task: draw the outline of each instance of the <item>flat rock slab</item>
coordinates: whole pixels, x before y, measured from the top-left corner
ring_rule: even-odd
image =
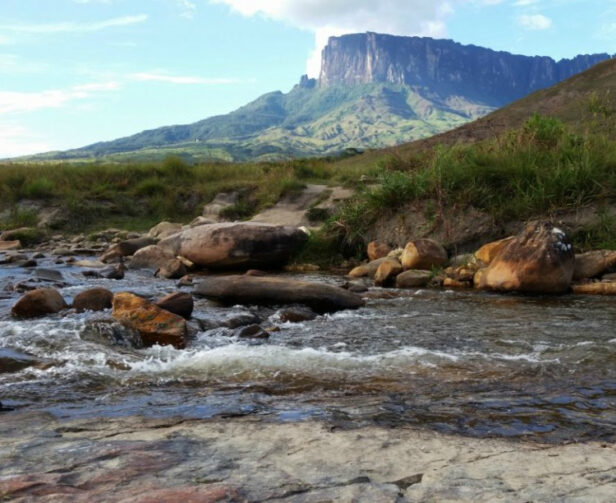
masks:
[[[258,277],[242,275],[211,277],[199,283],[194,290],[195,294],[230,305],[240,304],[247,305],[278,305],[301,304],[308,306],[318,313],[333,312],[346,309],[356,309],[364,305],[364,301],[358,296],[339,287],[320,283],[308,282],[275,277]]]
[[[518,502],[523,501],[612,502],[616,493],[616,446],[600,443],[549,445],[451,436],[416,429],[367,427],[348,430],[331,429],[328,424],[313,421],[269,425],[255,418],[215,421],[134,417],[57,421],[47,414],[4,412],[0,424],[0,492],[6,500],[21,502],[114,502],[118,501],[217,502],[275,501],[316,503],[325,501],[370,503],[441,502]]]

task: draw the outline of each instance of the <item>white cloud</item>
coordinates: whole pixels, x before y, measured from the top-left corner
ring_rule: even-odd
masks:
[[[155,72],[140,72],[129,75],[130,80],[145,82],[159,82],[175,84],[192,85],[215,85],[232,84],[240,82],[236,79],[230,78],[210,78],[190,76],[174,76],[163,73]]]
[[[28,112],[49,108],[57,108],[65,105],[73,101],[85,99],[92,97],[95,93],[114,91],[120,88],[119,84],[115,82],[106,82],[104,83],[93,83],[81,85],[77,85],[67,89],[57,89],[34,92],[4,91],[0,91],[0,115],[13,113]]]
[[[181,16],[191,20],[194,16],[197,8],[196,4],[189,0],[175,0],[181,12]]]
[[[537,4],[539,0],[516,0],[513,5],[517,7],[522,7],[529,6]]]
[[[481,5],[496,4],[503,0],[316,0],[208,0],[212,3],[228,5],[232,10],[246,16],[261,16],[271,19],[285,22],[295,27],[313,32],[315,36],[315,48],[308,61],[307,68],[309,75],[317,76],[320,68],[320,54],[329,37],[349,33],[371,31],[399,35],[412,35],[437,37],[445,37],[447,33],[446,22],[453,12],[455,5],[472,1]]]
[[[108,28],[124,26],[145,22],[149,17],[145,14],[119,17],[101,21],[86,23],[63,22],[59,23],[33,24],[22,24],[0,25],[0,30],[4,30],[21,33],[38,34],[73,33],[101,31]]]
[[[52,150],[52,146],[39,135],[28,130],[22,126],[6,124],[0,124],[0,158],[6,158],[33,154]]]
[[[518,18],[518,22],[524,29],[534,31],[546,30],[552,27],[552,20],[544,15],[538,14],[533,14],[531,15],[523,15]]]

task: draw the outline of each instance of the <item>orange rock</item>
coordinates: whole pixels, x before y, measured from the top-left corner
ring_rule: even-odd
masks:
[[[14,240],[8,241],[0,240],[0,251],[7,251],[21,249],[22,247],[21,242],[18,240]]]
[[[429,270],[434,267],[440,267],[446,264],[448,257],[446,250],[439,244],[434,241],[427,239],[420,239],[409,242],[405,247],[401,257],[401,264],[405,270],[416,269]]]
[[[381,286],[386,284],[386,283],[394,278],[403,271],[402,266],[398,260],[391,258],[387,258],[380,264],[374,276],[374,280],[376,284]]]
[[[514,235],[506,238],[496,241],[488,243],[484,245],[476,251],[474,255],[476,259],[480,261],[485,265],[489,265],[497,254],[514,239]]]
[[[172,345],[181,350],[186,344],[187,327],[184,318],[163,309],[136,295],[126,292],[114,294],[112,315],[119,322],[139,332],[145,345],[150,346],[155,344],[166,345]]]
[[[569,289],[573,275],[574,265],[574,255],[571,243],[564,232],[547,222],[532,222],[520,234],[506,244],[486,268],[480,270],[475,274],[474,281],[476,288],[500,291],[515,291],[529,293],[564,293]]]
[[[591,283],[572,285],[572,290],[574,294],[599,295],[616,295],[616,282],[595,282]]]
[[[387,244],[377,241],[373,241],[368,244],[367,249],[367,254],[370,261],[385,257],[391,252],[391,248]]]
[[[443,283],[443,287],[454,288],[471,288],[472,286],[471,282],[458,280],[448,277],[444,279]]]
[[[355,278],[364,277],[368,277],[373,278],[378,268],[386,259],[388,258],[385,257],[372,261],[367,264],[363,264],[352,269],[348,274],[349,277]]]
[[[594,278],[600,275],[609,269],[616,265],[616,251],[608,250],[598,250],[576,255],[575,260],[575,266],[573,278],[575,280]]]

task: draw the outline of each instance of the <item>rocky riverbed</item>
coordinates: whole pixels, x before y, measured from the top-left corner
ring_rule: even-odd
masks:
[[[616,333],[612,327],[616,311],[611,297],[570,295],[526,297],[447,288],[380,288],[368,279],[352,280],[331,274],[278,272],[260,283],[293,285],[286,297],[306,295],[354,291],[359,302],[330,309],[285,304],[284,296],[256,298],[248,289],[224,298],[242,277],[203,271],[181,280],[154,277],[154,269],[119,268],[97,262],[115,236],[111,233],[92,241],[57,242],[0,254],[0,387],[2,442],[0,461],[0,496],[19,501],[374,501],[609,501],[616,488],[616,367]],[[9,313],[22,294],[39,287],[53,287],[68,305],[84,290],[94,287],[108,289],[114,302],[120,292],[132,292],[149,302],[177,292],[192,299],[182,345],[149,345],[114,318],[117,306],[94,312],[71,308],[36,318],[18,318]],[[251,271],[246,284],[258,284],[263,272]],[[201,297],[199,293],[218,296],[225,304]]]

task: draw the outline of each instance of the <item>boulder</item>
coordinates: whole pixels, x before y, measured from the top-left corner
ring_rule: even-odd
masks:
[[[150,237],[140,237],[119,242],[111,246],[99,259],[103,262],[110,262],[126,256],[134,255],[137,251],[150,245],[156,244],[157,239]]]
[[[87,310],[92,311],[101,311],[112,307],[113,293],[107,289],[100,287],[89,289],[79,293],[74,297],[73,306],[77,312],[83,312]]]
[[[397,275],[403,271],[402,266],[399,261],[393,258],[386,258],[379,266],[374,276],[374,280],[377,285],[381,286],[385,285],[394,279]]]
[[[391,247],[384,243],[377,241],[373,241],[368,244],[367,249],[367,254],[370,261],[385,257],[391,252]]]
[[[572,285],[572,291],[574,294],[595,295],[616,295],[616,282],[594,282],[590,283]]]
[[[21,242],[18,240],[0,240],[0,251],[7,251],[21,249],[22,247]]]
[[[175,255],[171,252],[157,245],[148,245],[135,253],[128,263],[129,268],[134,269],[150,269],[157,270],[165,266],[170,262],[176,259]]]
[[[268,267],[282,268],[289,259],[308,240],[308,235],[301,228],[245,222],[243,223],[223,223],[198,226],[184,231],[159,242],[159,246],[175,256],[181,255],[198,266],[214,269],[242,269]]]
[[[479,248],[474,254],[475,259],[481,262],[485,266],[489,265],[497,254],[501,252],[503,248],[509,244],[515,237],[511,236],[506,238],[496,241],[488,243]]]
[[[573,281],[584,279],[594,278],[599,276],[611,269],[616,265],[616,251],[608,250],[597,250],[581,254],[577,254],[575,257],[575,265],[573,277]]]
[[[149,237],[157,239],[163,239],[179,232],[181,232],[183,227],[182,224],[163,221],[158,224],[150,229],[148,233]]]
[[[309,308],[304,306],[293,306],[279,310],[276,314],[278,318],[281,322],[297,323],[311,320],[316,318],[317,314]]]
[[[95,319],[87,320],[80,331],[79,336],[83,340],[105,345],[139,349],[144,346],[142,339],[139,332],[122,324],[111,318]]]
[[[145,346],[151,346],[155,344],[164,345],[171,345],[182,350],[186,345],[187,327],[184,318],[163,309],[136,295],[126,292],[114,294],[112,315],[117,321],[139,333]]]
[[[190,319],[194,306],[193,298],[191,294],[186,292],[176,292],[165,296],[155,302],[155,305],[172,313],[181,316],[186,319]]]
[[[373,278],[380,265],[388,258],[384,257],[359,266],[358,266],[351,270],[348,274],[349,277],[354,278],[366,277]]]
[[[432,276],[431,271],[421,270],[410,270],[400,273],[396,278],[396,288],[412,288],[423,287],[427,285],[430,280]]]
[[[262,305],[278,305],[301,304],[306,305],[318,313],[333,312],[345,309],[356,309],[364,305],[364,301],[358,296],[339,287],[325,284],[293,280],[284,278],[241,276],[210,277],[199,283],[194,290],[195,294],[227,304]]]
[[[38,268],[33,271],[34,277],[39,280],[43,281],[58,282],[63,282],[64,278],[61,272],[54,269]]]
[[[441,267],[447,263],[448,255],[445,249],[439,244],[434,241],[427,239],[417,239],[419,240],[410,241],[405,247],[401,257],[401,264],[405,270],[413,269],[428,270],[434,267]]]
[[[525,293],[564,293],[569,289],[573,275],[575,259],[571,242],[563,231],[548,222],[532,222],[519,234],[502,248],[487,267],[479,270],[474,277],[475,288],[499,291],[515,291]]]
[[[160,278],[171,279],[179,279],[183,277],[187,274],[187,269],[183,262],[176,258],[170,260],[156,271],[155,275]]]
[[[60,293],[56,290],[52,288],[39,288],[28,292],[20,298],[12,308],[11,312],[13,316],[24,318],[31,318],[57,313],[68,307]]]
[[[252,324],[241,328],[236,329],[233,335],[238,337],[243,338],[264,339],[269,337],[269,333],[260,326],[256,324]]]
[[[100,276],[107,279],[120,280],[124,278],[125,274],[125,267],[123,262],[120,262],[115,265],[107,267],[100,271]]]

